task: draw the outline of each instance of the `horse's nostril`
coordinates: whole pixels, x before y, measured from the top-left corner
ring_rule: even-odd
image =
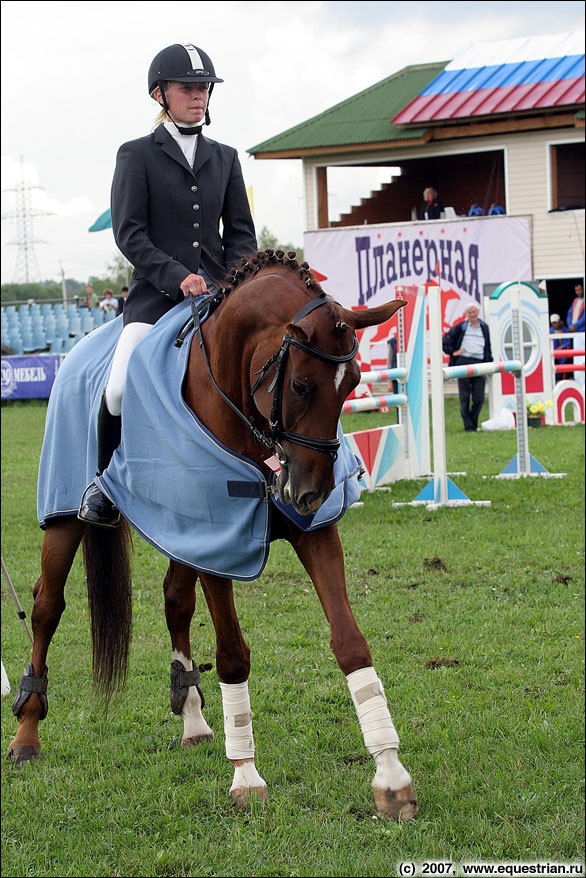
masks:
[[[302,514],[310,514],[316,512],[319,508],[324,499],[320,492],[314,491],[310,491],[300,495],[296,503],[299,511],[302,511]]]

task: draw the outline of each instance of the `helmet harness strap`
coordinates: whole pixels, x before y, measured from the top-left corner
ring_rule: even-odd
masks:
[[[201,125],[189,128],[181,127],[175,122],[170,113],[167,101],[164,87],[164,83],[162,80],[158,80],[157,84],[161,93],[163,108],[166,115],[175,126],[175,127],[180,134],[187,135],[193,135],[201,133],[202,127]],[[208,108],[206,105],[205,116],[205,124],[210,126],[211,122]],[[210,83],[208,95],[208,107],[209,105],[209,98],[213,89],[213,83]]]

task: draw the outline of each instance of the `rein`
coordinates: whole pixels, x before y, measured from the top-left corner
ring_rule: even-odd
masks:
[[[278,351],[270,357],[259,371],[257,379],[251,389],[252,398],[264,379],[268,370],[276,363],[276,371],[275,376],[268,389],[269,394],[274,391],[270,420],[270,431],[261,432],[256,426],[252,418],[248,419],[220,388],[212,373],[203,338],[200,316],[192,296],[191,307],[193,322],[208,374],[216,390],[222,398],[251,431],[254,440],[272,451],[276,445],[282,455],[286,459],[280,443],[283,439],[310,449],[336,456],[341,443],[337,438],[325,440],[291,432],[284,429],[282,421],[282,409],[284,378],[290,346],[294,345],[312,356],[325,361],[339,364],[351,361],[357,355],[359,344],[355,335],[352,350],[347,354],[339,356],[329,354],[298,340],[287,332],[283,337],[283,341]],[[307,302],[290,323],[294,325],[317,308],[325,304],[329,299],[323,296]]]

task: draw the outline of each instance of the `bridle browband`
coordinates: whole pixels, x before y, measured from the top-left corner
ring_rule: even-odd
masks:
[[[216,390],[237,416],[247,424],[255,441],[260,443],[273,452],[275,445],[280,453],[278,457],[282,460],[287,460],[280,443],[285,440],[310,449],[336,456],[340,446],[339,439],[320,439],[291,432],[284,429],[282,422],[282,409],[284,378],[290,346],[294,345],[312,356],[325,361],[339,364],[348,362],[355,358],[359,345],[355,335],[351,351],[343,355],[333,355],[300,341],[287,332],[284,336],[281,346],[277,352],[271,356],[257,373],[258,377],[250,390],[253,398],[270,368],[276,363],[276,372],[267,392],[274,392],[272,407],[270,417],[270,431],[259,431],[252,418],[248,419],[219,387],[212,373],[204,343],[198,310],[192,296],[191,301],[192,320],[209,376]],[[322,296],[307,302],[289,323],[295,325],[314,310],[332,300],[328,297]]]

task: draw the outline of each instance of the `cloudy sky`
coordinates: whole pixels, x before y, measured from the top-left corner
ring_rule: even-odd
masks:
[[[147,93],[147,70],[159,49],[176,42],[192,42],[209,53],[224,84],[217,86],[212,97],[210,137],[238,148],[247,185],[253,187],[256,228],[266,225],[284,243],[302,244],[304,227],[300,161],[256,161],[245,150],[320,112],[410,64],[447,60],[474,42],[573,30],[584,27],[583,2],[254,2],[150,2],[66,2],[6,0],[2,4],[2,216],[14,210],[14,186],[22,171],[35,187],[31,192],[33,209],[51,214],[35,218],[35,250],[42,279],[58,279],[62,265],[66,275],[83,281],[92,275],[101,275],[117,252],[110,230],[89,234],[87,229],[106,208],[118,145],[150,132],[157,109]],[[338,214],[371,187],[369,179],[336,179],[329,210]],[[13,281],[16,254],[14,221],[8,218],[2,221],[2,282]]]

